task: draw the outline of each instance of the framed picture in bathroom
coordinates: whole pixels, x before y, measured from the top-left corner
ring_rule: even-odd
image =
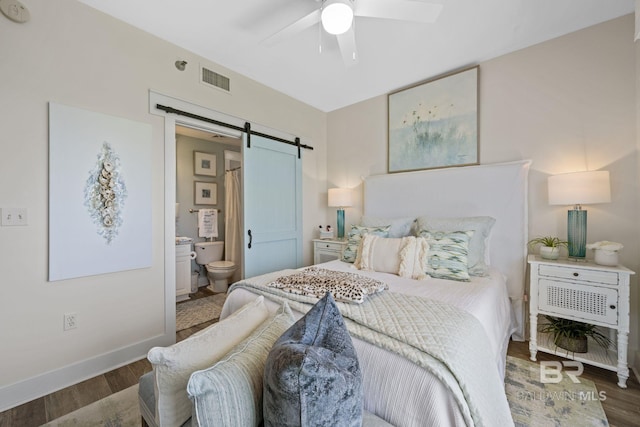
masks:
[[[195,183],[195,191],[194,204],[199,205],[217,205],[217,183],[196,181]]]
[[[213,176],[213,177],[217,176],[216,161],[216,155],[214,154],[194,151],[194,174],[198,175]]]

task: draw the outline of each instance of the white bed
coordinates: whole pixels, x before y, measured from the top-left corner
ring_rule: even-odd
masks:
[[[319,265],[324,268],[357,273],[385,281],[389,286],[389,291],[430,298],[448,303],[471,313],[480,323],[486,334],[486,342],[493,356],[497,372],[503,375],[508,342],[511,335],[518,337],[522,332],[525,254],[526,250],[526,210],[528,161],[513,163],[369,177],[365,182],[365,215],[387,218],[429,216],[454,217],[486,215],[496,218],[490,246],[491,267],[489,277],[474,277],[468,282],[429,278],[419,281],[385,273],[360,271],[340,260]],[[396,426],[461,426],[469,425],[448,388],[432,374],[401,356],[354,337],[354,342],[363,374],[365,409],[377,415]],[[220,318],[226,317],[257,296],[252,290],[237,287],[229,294]],[[269,302],[274,311],[280,304]]]
[[[363,375],[365,402],[365,409],[396,426],[422,426],[427,425],[450,426],[463,426],[467,425],[448,389],[435,378],[413,363],[392,352],[374,346],[362,340],[353,338]],[[351,264],[337,260],[317,265],[332,270],[354,272],[383,281],[389,285],[389,291],[430,298],[448,303],[471,313],[480,321],[487,335],[487,345],[493,354],[498,371],[503,375],[508,340],[515,327],[503,274],[491,269],[489,277],[473,277],[470,282],[458,282],[449,280],[429,278],[419,281],[390,274],[355,270]],[[255,300],[256,294],[249,289],[237,288],[230,293],[223,308],[221,320],[248,303]],[[265,301],[273,313],[280,307],[279,303],[269,300],[267,295]],[[294,311],[295,317],[301,317],[304,313]]]

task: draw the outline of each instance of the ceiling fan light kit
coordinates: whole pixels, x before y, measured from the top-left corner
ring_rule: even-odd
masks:
[[[320,7],[293,22],[265,39],[263,43],[269,45],[273,45],[317,25],[319,30],[320,42],[319,50],[322,54],[322,30],[331,35],[335,35],[344,64],[348,67],[358,64],[358,57],[355,34],[355,18],[370,18],[405,21],[420,23],[434,23],[443,8],[442,4],[411,0],[314,0],[318,3],[322,2]]]
[[[322,7],[321,19],[323,28],[330,34],[337,35],[343,34],[350,29],[353,21],[354,14],[352,1],[348,0],[325,0]]]

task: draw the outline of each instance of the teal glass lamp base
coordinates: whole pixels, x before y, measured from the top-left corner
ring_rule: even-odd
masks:
[[[337,236],[339,239],[343,239],[345,234],[345,213],[344,209],[340,208],[338,209],[337,210]]]
[[[587,211],[579,209],[568,210],[568,244],[569,258],[584,259],[586,254],[587,215]]]

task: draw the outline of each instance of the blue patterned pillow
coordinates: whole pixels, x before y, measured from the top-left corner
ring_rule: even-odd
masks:
[[[429,245],[429,253],[427,269],[426,273],[431,277],[461,281],[469,281],[470,277],[468,269],[468,263],[469,243],[474,233],[473,231],[437,232],[420,231],[420,236],[426,238]]]
[[[312,308],[277,340],[269,353],[264,370],[263,395],[264,427],[334,426],[357,427],[362,426],[363,414],[363,394],[362,375],[354,346],[341,314],[336,305],[331,293],[327,292]]]
[[[474,231],[474,235],[470,238],[468,256],[468,264],[469,274],[473,276],[488,276],[489,252],[489,242],[492,229],[496,221],[494,218],[487,216],[447,218],[441,218],[426,216],[417,218],[417,230],[421,231],[434,232]]]
[[[363,236],[368,233],[383,237],[388,237],[390,225],[384,226],[368,227],[356,225],[353,225],[349,233],[346,247],[342,255],[342,261],[352,263],[354,263],[356,259],[359,246]]]

